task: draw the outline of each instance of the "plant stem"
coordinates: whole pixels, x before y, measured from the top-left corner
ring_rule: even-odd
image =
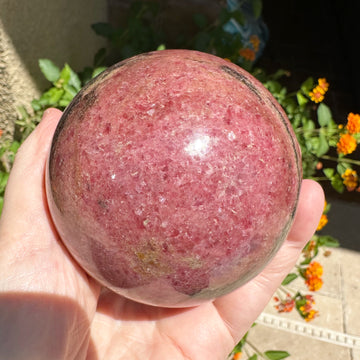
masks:
[[[315,181],[329,181],[329,179],[325,177],[312,177],[309,179],[311,179]]]
[[[304,129],[303,127],[299,127],[294,130],[295,132],[295,133],[299,134],[303,133],[301,134],[310,133],[319,133],[321,129],[317,128],[311,129]]]
[[[253,344],[247,340],[246,339],[246,343],[258,354],[261,358],[266,360],[266,359],[263,353]]]
[[[341,162],[355,165],[360,166],[360,161],[358,160],[351,159],[347,158],[341,158],[341,159],[334,157],[326,155],[324,155],[320,157],[321,159],[333,161],[337,162]]]
[[[286,295],[286,296],[290,295],[291,296],[296,296],[294,295],[298,292],[293,290],[292,290],[289,288],[282,285],[280,285],[279,289],[283,291]]]

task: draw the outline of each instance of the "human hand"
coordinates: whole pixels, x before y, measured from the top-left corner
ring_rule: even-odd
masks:
[[[235,345],[247,331],[266,305],[281,282],[295,264],[304,246],[315,230],[323,209],[324,199],[321,187],[315,182],[307,180],[303,181],[298,209],[293,226],[287,239],[271,263],[255,278],[237,290],[214,301],[193,308],[177,309],[159,308],[140,304],[124,298],[103,288],[77,265],[61,242],[52,222],[47,205],[44,180],[45,167],[52,137],[61,114],[59,110],[49,109],[45,113],[42,121],[20,148],[8,182],[0,225],[0,359],[19,360],[65,359],[111,360],[127,359],[215,359],[224,360]]]

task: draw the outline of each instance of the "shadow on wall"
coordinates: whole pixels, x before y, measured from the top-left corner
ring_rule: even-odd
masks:
[[[104,40],[91,33],[91,24],[100,21],[106,21],[107,9],[106,0],[79,0],[75,1],[67,0],[50,1],[40,0],[29,1],[25,0],[16,1],[6,0],[0,0],[0,17],[2,28],[8,40],[5,45],[11,49],[4,49],[4,57],[1,62],[6,66],[14,67],[15,74],[18,67],[24,67],[30,75],[38,88],[43,89],[47,84],[38,67],[38,58],[49,58],[60,66],[67,62],[77,70],[81,70],[84,66],[92,64],[94,55],[99,48],[104,45]],[[21,59],[18,64],[8,63],[6,57],[10,52],[16,52],[15,58]]]

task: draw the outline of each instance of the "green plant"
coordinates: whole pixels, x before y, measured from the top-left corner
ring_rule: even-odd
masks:
[[[232,20],[242,26],[246,26],[246,15],[243,9],[245,3],[250,4],[251,14],[256,19],[260,17],[262,9],[262,0],[241,0],[236,10],[230,10],[227,6],[223,6],[215,19],[209,18],[200,12],[192,14],[192,20],[197,30],[192,36],[186,37],[181,35],[181,29],[179,29],[179,35],[176,40],[168,38],[160,18],[162,7],[158,1],[131,1],[125,25],[116,27],[106,22],[93,23],[92,28],[97,35],[104,37],[110,42],[110,53],[104,47],[98,51],[96,57],[102,64],[124,59],[145,52],[155,50],[162,46],[168,47],[169,42],[178,48],[186,48],[214,54],[232,61],[249,70],[252,66],[259,47],[260,39],[254,34],[250,39],[250,46],[245,46],[242,33],[231,33],[226,30],[225,25]]]
[[[14,161],[15,155],[17,151],[20,146],[20,142],[15,140],[13,141],[5,140],[7,141],[3,142],[0,148],[0,216],[3,207],[4,197],[5,190],[11,168]],[[1,131],[0,134],[1,137]]]
[[[110,24],[105,22],[93,23],[92,28],[97,35],[104,37],[109,41],[110,47],[112,54],[107,54],[107,48],[101,48],[96,55],[95,58],[102,63],[112,62],[115,56],[117,62],[118,61],[133,56],[140,53],[154,50],[165,41],[165,36],[159,25],[158,16],[161,8],[159,3],[155,1],[131,1],[125,26],[114,27]]]
[[[233,349],[229,356],[233,360],[239,360],[242,358],[242,354],[246,355],[248,360],[257,360],[261,359],[268,360],[281,360],[289,357],[291,355],[287,351],[275,350],[269,350],[262,353],[253,343],[248,340],[248,336],[249,332],[247,332],[244,336]],[[257,326],[254,323],[252,327]]]
[[[54,107],[63,110],[71,101],[76,94],[91,78],[96,76],[106,68],[102,67],[85,68],[81,73],[75,73],[67,63],[61,69],[48,59],[39,59],[39,66],[44,76],[52,85],[38,98],[31,101],[31,111],[24,106],[20,106],[18,109],[20,115],[16,123],[15,134],[13,140],[7,140],[2,142],[0,148],[0,216],[2,211],[5,189],[10,171],[14,161],[16,153],[21,144],[34,129],[41,120],[43,113],[47,108]],[[0,138],[2,133],[0,129]]]
[[[281,84],[280,78],[288,73],[282,70],[268,77],[262,69],[255,69],[254,73],[272,93],[284,109],[293,127],[302,150],[303,172],[305,178],[310,178],[320,182],[329,181],[334,189],[341,194],[345,189],[352,191],[358,188],[358,177],[356,169],[360,166],[360,161],[349,156],[354,153],[360,141],[360,114],[349,113],[346,125],[334,120],[330,107],[324,103],[329,86],[325,78],[319,78],[316,84],[311,76],[302,83],[299,89],[293,92],[288,92],[287,88]]]

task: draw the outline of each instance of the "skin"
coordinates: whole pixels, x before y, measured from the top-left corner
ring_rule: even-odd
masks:
[[[224,360],[237,342],[241,339],[271,298],[275,290],[297,261],[303,247],[315,231],[323,209],[324,197],[321,187],[315,182],[308,180],[303,181],[298,209],[293,226],[287,239],[273,260],[256,278],[237,290],[212,302],[197,307],[182,309],[172,309],[158,308],[139,304],[103,289],[78,266],[63,246],[53,225],[47,207],[44,183],[45,166],[52,136],[61,114],[59,110],[49,109],[45,113],[41,123],[20,148],[7,186],[3,212],[0,222],[0,358],[5,359],[102,359],[215,359]]]

